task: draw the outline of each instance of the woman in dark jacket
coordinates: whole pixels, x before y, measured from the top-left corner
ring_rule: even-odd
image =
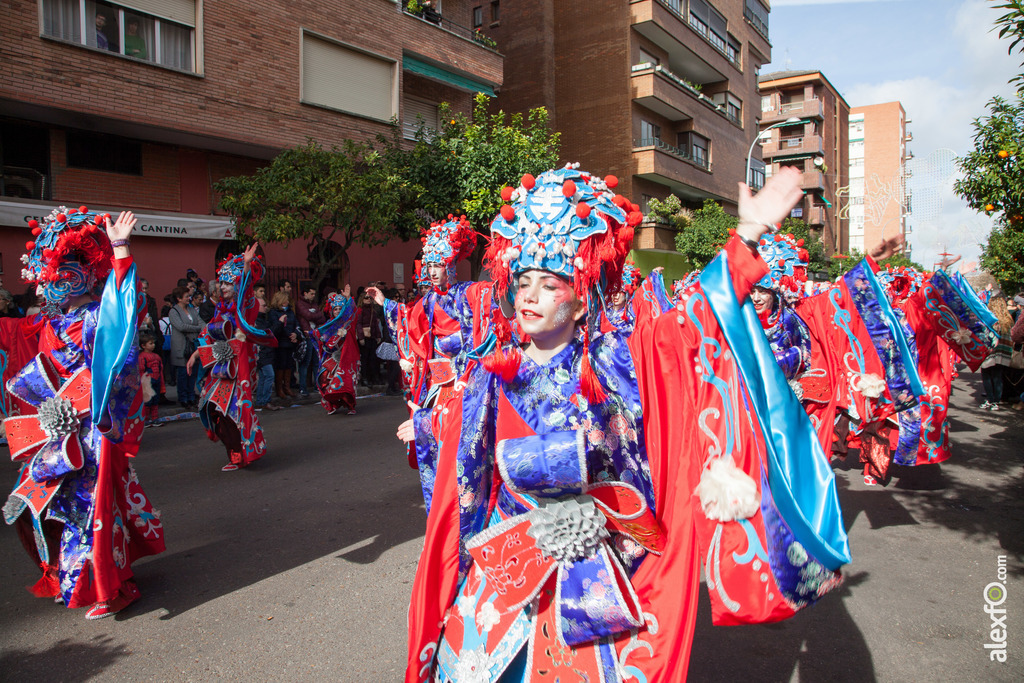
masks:
[[[203,328],[203,324],[196,309],[189,304],[188,290],[182,287],[177,287],[170,293],[175,305],[167,312],[171,330],[170,364],[175,368],[177,375],[177,388],[179,405],[190,408],[198,402],[195,392],[195,374],[188,371],[187,362],[195,347],[196,338]]]
[[[290,388],[290,383],[294,365],[293,353],[294,347],[298,340],[297,333],[297,321],[294,309],[291,304],[287,293],[279,290],[273,296],[269,313],[271,328],[278,341],[274,362],[276,395],[280,398],[285,399],[295,397]]]

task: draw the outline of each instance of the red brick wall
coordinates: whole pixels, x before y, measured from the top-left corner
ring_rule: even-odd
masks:
[[[49,107],[275,148],[302,144],[308,135],[325,142],[368,138],[388,130],[384,124],[299,103],[301,29],[305,28],[399,62],[405,49],[488,82],[501,82],[502,58],[493,52],[399,11],[396,5],[382,0],[355,0],[348,2],[263,3],[258,11],[242,0],[204,3],[202,42],[205,55],[203,76],[184,74],[111,54],[40,37],[37,0],[9,0],[0,27],[0,44],[4,45],[4,77],[0,83],[0,98]],[[458,13],[461,2],[452,0],[452,11]]]

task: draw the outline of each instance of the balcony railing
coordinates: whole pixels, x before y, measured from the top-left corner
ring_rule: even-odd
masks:
[[[431,10],[416,13],[410,12],[403,7],[402,11],[407,15],[416,17],[424,21],[435,25],[451,33],[474,42],[493,51],[497,52],[497,42],[480,31],[468,28],[445,17],[441,13]]]
[[[823,192],[824,190],[824,175],[819,171],[805,171],[802,176],[801,183],[801,189],[808,190]]]
[[[716,34],[705,24],[692,16],[688,17],[683,14],[682,3],[678,0],[658,0],[656,1],[674,14],[682,21],[690,26],[693,30],[718,51],[731,63],[739,68],[738,56],[729,53],[727,44],[724,39]]]
[[[722,116],[742,127],[741,118],[729,112],[725,106],[716,103],[700,91],[698,86],[670,71],[662,65],[658,65],[648,62],[632,65],[631,71],[634,75],[649,70],[662,75],[673,83],[686,91]]]
[[[793,117],[804,118],[819,118],[823,117],[823,108],[821,100],[817,98],[814,98],[804,101],[784,103],[780,107],[762,111],[764,123],[777,119],[781,119]]]
[[[697,148],[692,148],[698,150],[695,154],[692,150],[687,150],[667,144],[659,138],[642,138],[634,141],[634,148],[638,148],[653,147],[672,156],[696,165],[706,170],[710,170],[710,164],[705,152]]]
[[[744,11],[744,17],[765,40],[770,40],[769,35],[769,26],[757,16],[749,6],[745,6]]]

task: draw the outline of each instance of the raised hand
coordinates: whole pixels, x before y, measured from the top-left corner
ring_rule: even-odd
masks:
[[[893,237],[886,239],[870,250],[869,255],[877,261],[882,260],[902,251],[906,240],[902,234],[898,234]]]
[[[258,247],[258,243],[255,242],[246,248],[243,254],[243,262],[245,271],[249,271],[251,262],[255,259]]]
[[[371,286],[372,287],[367,287],[366,292],[368,296],[372,297],[375,303],[381,306],[383,306],[386,300],[385,296],[382,293],[379,288]]]
[[[116,258],[123,258],[129,256],[129,251],[127,242],[137,222],[134,214],[130,211],[122,211],[119,215],[115,223],[111,223],[109,215],[104,217],[105,227],[106,233],[111,243],[121,243],[114,247],[114,254]]]
[[[802,174],[796,168],[784,167],[774,174],[756,195],[752,195],[748,186],[744,183],[739,183],[739,198],[738,203],[739,221],[737,232],[741,237],[756,242],[764,232],[768,231],[770,226],[775,224],[787,217],[803,195],[800,185]]]

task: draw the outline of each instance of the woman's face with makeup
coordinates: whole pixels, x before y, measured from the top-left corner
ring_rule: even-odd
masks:
[[[558,337],[574,327],[577,320],[582,316],[583,308],[570,284],[561,278],[549,272],[538,270],[530,270],[519,275],[516,282],[515,303],[517,319],[524,332],[536,341]]]

